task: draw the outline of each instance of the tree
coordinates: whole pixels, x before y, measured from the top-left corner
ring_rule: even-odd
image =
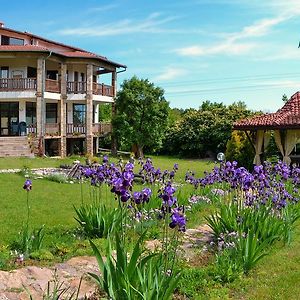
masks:
[[[221,151],[225,151],[227,142],[231,136],[232,124],[236,121],[251,115],[251,113],[243,102],[234,103],[228,106],[222,103],[213,103],[205,100],[198,110],[192,109],[186,111],[180,120],[177,121],[174,126],[167,131],[164,148],[166,154],[171,154],[194,157],[204,157],[208,155],[211,156]]]
[[[147,79],[139,79],[135,76],[128,80],[126,80],[122,83],[121,88],[116,97],[116,114],[113,121],[114,131],[120,145],[127,148],[131,147],[132,152],[134,152],[137,157],[143,156],[143,150],[145,146],[148,149],[160,148],[165,130],[167,126],[168,120],[169,103],[165,100],[163,89],[156,87]]]
[[[282,99],[283,102],[285,103],[289,100],[286,94],[283,94]]]

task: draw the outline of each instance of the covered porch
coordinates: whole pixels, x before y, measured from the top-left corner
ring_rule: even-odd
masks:
[[[300,162],[300,153],[297,153],[297,145],[300,144],[300,92],[296,92],[284,105],[281,109],[274,113],[260,115],[245,119],[234,123],[233,129],[244,131],[251,142],[255,152],[253,164],[258,165],[262,164],[262,156],[270,141],[271,132],[273,132],[274,139],[278,149],[281,153],[283,162],[287,164],[291,164],[291,162]],[[294,155],[290,154],[294,151]]]

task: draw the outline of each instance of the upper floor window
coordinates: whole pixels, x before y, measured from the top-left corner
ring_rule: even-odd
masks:
[[[8,78],[9,76],[9,67],[0,67],[0,78]]]
[[[1,35],[1,45],[24,45],[24,39],[21,39],[7,36],[3,35]]]

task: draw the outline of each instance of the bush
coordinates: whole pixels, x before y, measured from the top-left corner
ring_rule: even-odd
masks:
[[[226,160],[233,161],[237,161],[239,166],[242,166],[249,170],[253,168],[254,151],[252,146],[245,133],[241,131],[233,131],[230,140],[227,142],[225,156],[226,156]]]
[[[81,205],[78,209],[74,207],[76,214],[75,220],[79,223],[85,234],[90,238],[98,238],[107,237],[111,233],[120,225],[121,219],[121,210],[110,208],[109,210],[107,207],[96,202],[92,203],[94,204],[89,205],[85,204]]]

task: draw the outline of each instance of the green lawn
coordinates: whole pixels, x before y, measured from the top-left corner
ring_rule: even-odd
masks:
[[[23,157],[8,157],[6,158],[0,157],[0,170],[3,169],[21,169],[25,167],[30,168],[35,168],[54,167],[58,167],[62,164],[72,164],[74,160],[80,159],[77,157],[69,157],[64,159],[56,158],[41,158],[35,157],[31,158]],[[81,158],[82,162],[84,159]]]

